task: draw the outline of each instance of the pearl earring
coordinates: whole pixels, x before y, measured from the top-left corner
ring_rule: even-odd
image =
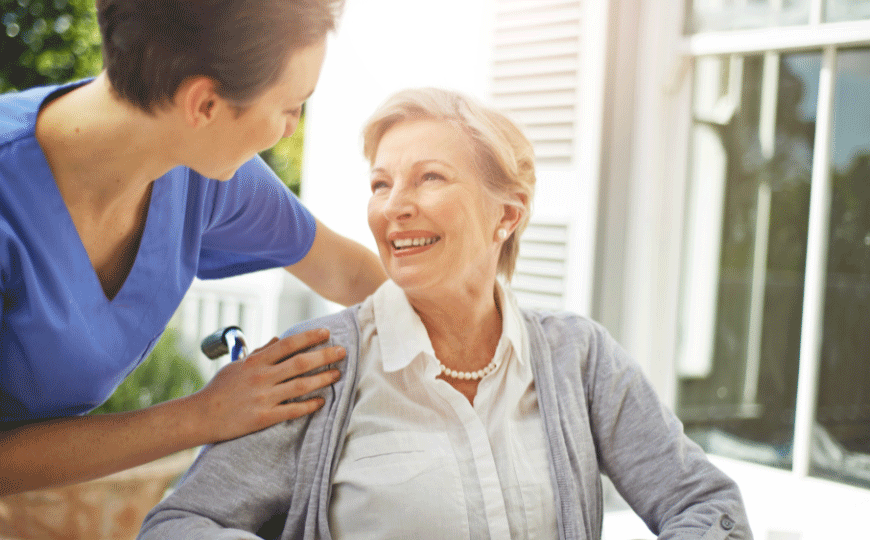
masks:
[[[500,240],[504,240],[507,238],[508,234],[507,230],[503,228],[499,228],[497,231],[497,234]]]

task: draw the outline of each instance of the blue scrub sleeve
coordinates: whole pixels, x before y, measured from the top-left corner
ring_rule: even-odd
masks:
[[[205,201],[212,201],[212,208],[206,209],[203,214],[209,220],[203,232],[197,276],[202,279],[212,279],[247,273],[268,268],[289,266],[304,258],[312,246],[316,231],[315,220],[313,216],[281,181],[261,158],[257,157],[241,167],[230,181],[209,181],[208,189],[214,192],[212,197],[206,197]]]

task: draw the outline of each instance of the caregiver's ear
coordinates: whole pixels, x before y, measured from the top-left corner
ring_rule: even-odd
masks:
[[[185,121],[192,127],[199,128],[212,122],[222,107],[226,107],[227,103],[220,97],[217,91],[217,83],[211,78],[204,76],[197,76],[185,80],[180,86],[173,99],[176,106],[180,107]]]

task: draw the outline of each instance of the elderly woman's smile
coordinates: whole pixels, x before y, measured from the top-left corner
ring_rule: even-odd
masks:
[[[441,239],[437,236],[428,236],[413,231],[401,233],[391,233],[390,238],[394,249],[402,255],[406,255],[418,253],[424,249],[413,249],[416,248],[426,248]]]

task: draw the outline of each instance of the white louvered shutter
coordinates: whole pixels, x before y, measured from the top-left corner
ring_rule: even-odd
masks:
[[[538,168],[571,166],[574,158],[578,96],[577,90],[580,44],[580,3],[576,0],[498,0],[496,4],[492,77],[492,98],[496,106],[509,112],[514,119],[522,124],[535,146]]]
[[[551,223],[531,222],[522,236],[517,264],[512,281],[512,288],[517,297],[518,302],[525,307],[556,311],[564,309],[568,247],[568,229],[565,223]]]
[[[507,113],[522,126],[534,145],[536,157],[537,186],[533,217],[521,241],[521,249],[512,285],[522,306],[555,310],[587,311],[589,279],[581,259],[590,257],[594,234],[594,215],[588,210],[597,203],[586,199],[597,195],[597,183],[591,191],[581,186],[582,154],[580,136],[585,134],[580,104],[581,54],[584,47],[583,2],[576,0],[494,0],[492,65],[490,87],[493,104]]]

